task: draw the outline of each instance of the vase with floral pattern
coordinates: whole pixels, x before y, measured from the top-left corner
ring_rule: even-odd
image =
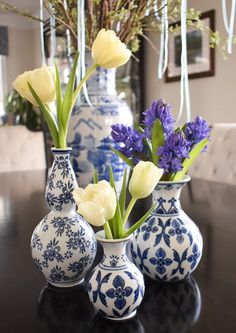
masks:
[[[156,207],[152,213],[137,231],[131,245],[131,252],[134,261],[143,273],[154,279],[164,281],[175,281],[182,280],[189,276],[192,271],[196,269],[202,254],[203,243],[202,236],[198,228],[192,220],[186,214],[182,209],[180,202],[180,194],[183,187],[190,179],[188,175],[183,180],[174,182],[166,181],[160,181],[153,192],[153,200],[156,205]]]
[[[105,239],[103,230],[96,234],[98,241],[102,244],[104,252],[103,259],[93,271],[88,283],[88,291],[89,297],[96,309],[109,319],[116,320],[124,320],[129,319],[135,316],[137,307],[139,306],[143,298],[145,289],[143,276],[138,269],[128,258],[126,252],[126,246],[132,235],[123,239]]]
[[[81,95],[81,101],[74,109],[71,116],[68,137],[68,145],[73,148],[72,155],[72,164],[80,186],[84,187],[91,183],[93,179],[94,170],[96,169],[100,180],[102,179],[109,180],[109,166],[112,165],[115,180],[118,190],[121,188],[123,172],[126,167],[125,162],[114,153],[112,152],[111,147],[118,148],[111,137],[111,127],[113,124],[120,123],[127,125],[133,125],[133,116],[127,103],[117,95],[116,86],[116,68],[108,69],[97,67],[96,72],[87,80],[87,89],[90,102],[92,106],[89,105],[83,93]],[[86,52],[86,68],[90,68],[91,62],[91,57],[90,52]]]
[[[31,240],[31,247],[33,260],[46,279],[48,283],[58,287],[70,287],[82,283],[86,274],[90,268],[94,260],[96,253],[96,241],[94,233],[89,224],[76,211],[76,206],[72,194],[74,189],[78,186],[76,180],[70,161],[71,148],[61,149],[52,148],[52,152],[54,156],[53,164],[49,175],[45,194],[48,205],[51,210],[37,226],[33,232]]]

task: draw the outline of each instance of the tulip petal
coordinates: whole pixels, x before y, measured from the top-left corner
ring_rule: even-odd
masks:
[[[89,223],[95,226],[103,226],[106,222],[105,218],[104,217],[104,209],[98,205],[92,202],[83,202],[78,205],[78,213],[82,215]]]

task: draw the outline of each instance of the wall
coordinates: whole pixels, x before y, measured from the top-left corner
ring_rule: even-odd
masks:
[[[236,122],[236,108],[235,104],[236,96],[236,45],[233,50],[233,54],[228,56],[228,60],[224,60],[219,50],[216,50],[216,57],[215,76],[190,80],[190,86],[192,117],[198,114],[202,115],[211,125],[215,122]],[[178,113],[180,100],[180,86],[179,82],[165,83],[164,80],[157,80],[157,69],[158,57],[151,47],[145,44],[145,62],[146,66],[145,73],[145,103],[147,108],[153,99],[157,99],[163,97],[172,104],[175,115]],[[193,7],[203,12],[214,8],[216,12],[216,28],[224,38],[226,36],[223,23],[220,0],[197,0],[188,1],[188,8]],[[155,45],[159,47],[158,36],[152,33],[149,36]]]
[[[27,70],[30,70],[41,64],[39,58],[40,42],[40,38],[38,26],[35,22],[30,21],[23,17],[17,16],[16,15],[0,14],[0,25],[8,26],[9,54],[5,59],[5,81],[4,83],[8,92],[12,90],[12,82],[16,77],[18,75]]]

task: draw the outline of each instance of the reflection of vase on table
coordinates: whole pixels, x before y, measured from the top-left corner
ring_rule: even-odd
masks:
[[[103,69],[98,67],[94,73],[87,82],[89,98],[92,104],[93,108],[88,105],[84,96],[81,97],[81,107],[75,107],[71,118],[68,139],[68,144],[73,148],[72,155],[72,164],[80,186],[86,186],[92,181],[94,170],[98,171],[100,179],[108,179],[108,171],[110,164],[113,168],[114,175],[116,183],[121,180],[125,166],[125,163],[111,151],[111,147],[115,147],[114,143],[110,136],[112,124],[121,123],[132,126],[133,120],[132,114],[127,104],[117,96],[116,87],[116,69]]]

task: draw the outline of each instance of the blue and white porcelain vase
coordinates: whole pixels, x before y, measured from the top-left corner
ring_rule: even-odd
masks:
[[[104,179],[109,180],[109,165],[113,167],[114,176],[118,189],[121,187],[123,173],[126,165],[122,159],[112,152],[111,147],[117,148],[111,137],[111,127],[113,124],[120,123],[127,125],[133,125],[133,117],[130,109],[126,102],[117,95],[116,88],[116,69],[106,69],[98,67],[87,82],[87,88],[90,101],[93,107],[90,107],[82,93],[80,106],[75,107],[71,116],[68,137],[68,145],[73,148],[72,157],[72,164],[80,186],[85,187],[92,181],[95,168],[98,172],[99,179]],[[86,53],[86,67],[89,68],[92,63],[90,53]]]
[[[61,149],[52,148],[52,152],[54,156],[53,164],[49,175],[45,194],[47,203],[51,210],[41,222],[37,226],[32,234],[31,243],[31,247],[33,260],[46,279],[48,283],[58,287],[70,287],[82,283],[87,272],[90,268],[94,260],[96,253],[96,241],[94,233],[90,226],[76,211],[76,206],[72,194],[74,189],[78,187],[74,173],[70,161],[71,148]]]
[[[140,228],[137,231],[131,245],[131,252],[134,261],[143,273],[154,279],[164,281],[175,281],[182,280],[189,276],[196,268],[200,260],[202,253],[203,243],[202,236],[198,228],[182,209],[180,202],[180,194],[183,187],[190,180],[190,176],[185,176],[184,180],[175,182],[166,181],[160,181],[153,192],[153,200],[157,205],[155,209]]]
[[[124,320],[129,319],[135,316],[137,307],[139,306],[143,298],[145,289],[143,276],[136,266],[128,259],[126,252],[126,247],[132,235],[126,238],[120,239],[105,239],[103,230],[96,234],[98,241],[102,244],[104,252],[103,258],[99,265],[94,269],[88,284],[88,291],[89,297],[95,308],[109,319],[116,320]]]

